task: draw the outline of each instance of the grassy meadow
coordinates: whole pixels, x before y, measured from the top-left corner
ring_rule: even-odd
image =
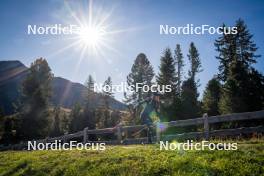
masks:
[[[159,151],[159,145],[139,145],[117,146],[108,146],[105,151],[88,151],[84,150],[60,151],[8,151],[0,152],[0,176],[40,176],[44,175],[55,176],[72,176],[103,175],[129,175],[133,176],[140,175],[212,175],[264,175],[264,140],[259,140],[242,141],[238,141],[238,151],[210,151],[206,150],[202,151]]]

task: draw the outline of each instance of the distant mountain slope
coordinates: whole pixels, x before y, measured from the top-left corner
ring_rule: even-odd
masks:
[[[0,61],[0,106],[4,111],[5,114],[11,114],[14,112],[14,108],[13,103],[18,101],[18,99],[21,94],[21,83],[25,78],[28,72],[28,68],[19,61]],[[55,77],[52,81],[52,85],[53,93],[51,99],[51,104],[55,105],[59,105],[66,108],[70,108],[77,102],[83,104],[84,102],[85,94],[86,90],[85,86],[79,83],[74,83],[66,79],[59,77]],[[111,98],[110,102],[110,106],[112,109],[123,110],[125,109],[125,104],[122,103],[112,98]],[[94,103],[95,107],[101,105],[103,100],[101,94],[96,93],[96,100]]]

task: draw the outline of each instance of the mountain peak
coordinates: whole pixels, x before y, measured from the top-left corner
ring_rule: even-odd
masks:
[[[0,61],[0,84],[11,79],[25,74],[25,73],[28,69],[24,64],[17,60],[13,60],[15,61]]]
[[[25,79],[27,75],[29,70],[24,64],[17,60],[11,61],[0,61],[0,88],[3,93],[4,94],[0,94],[0,108],[3,108],[6,114],[11,114],[15,111],[13,105],[17,100],[19,96],[20,98],[21,91],[20,91],[23,80]],[[51,99],[51,104],[57,106],[61,106],[67,108],[71,108],[77,102],[84,104],[85,100],[86,87],[79,83],[75,83],[71,81],[61,77],[55,77],[52,81],[52,91],[53,93]],[[127,107],[124,104],[112,98],[110,100],[110,108],[118,110],[123,110]],[[101,104],[103,100],[99,93],[96,93],[96,100],[94,103],[97,107]]]
[[[25,67],[26,69],[26,66],[24,64],[17,60],[13,60],[11,61],[0,61],[0,72],[3,72],[9,69],[20,67]]]

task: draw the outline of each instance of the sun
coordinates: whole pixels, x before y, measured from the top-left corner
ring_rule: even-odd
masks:
[[[78,37],[81,43],[82,44],[88,47],[95,47],[99,45],[103,40],[104,35],[104,31],[102,27],[90,26],[83,26],[82,28],[81,26],[79,33],[78,32]]]
[[[93,0],[87,0],[87,2],[84,0],[84,2],[77,3],[74,1],[64,1],[65,9],[65,16],[66,16],[63,20],[62,24],[69,25],[70,27],[70,34],[63,38],[63,41],[67,41],[67,45],[51,54],[55,55],[72,48],[81,55],[79,60],[86,58],[89,58],[85,56],[99,56],[102,58],[107,56],[106,52],[109,52],[120,55],[122,54],[115,48],[116,37],[117,38],[119,34],[129,30],[118,28],[114,19],[112,15],[114,8],[105,8],[99,4],[94,4]],[[58,16],[62,15],[59,12]]]

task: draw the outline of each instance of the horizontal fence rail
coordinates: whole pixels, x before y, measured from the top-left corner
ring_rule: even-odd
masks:
[[[153,141],[158,142],[161,140],[161,133],[160,126],[161,124],[167,127],[183,127],[195,125],[203,125],[203,131],[199,132],[191,132],[179,134],[166,135],[162,136],[163,140],[171,140],[181,138],[189,138],[200,139],[202,138],[209,139],[209,137],[235,136],[243,134],[258,133],[264,133],[264,126],[250,127],[245,127],[233,129],[225,129],[209,131],[210,124],[218,123],[223,122],[231,122],[236,121],[251,120],[264,119],[264,110],[261,111],[249,112],[241,113],[237,113],[225,115],[213,116],[208,117],[205,113],[203,117],[201,117],[192,119],[172,121],[168,122],[162,122],[152,125],[156,130],[156,134],[153,138]],[[48,138],[35,141],[38,143],[42,143],[53,142],[56,140],[60,140],[65,142],[74,138],[83,138],[83,143],[90,142],[104,142],[111,145],[122,144],[134,144],[147,143],[148,141],[147,137],[137,138],[127,138],[123,139],[122,133],[131,133],[138,134],[143,130],[147,129],[147,125],[142,125],[126,126],[118,125],[112,128],[98,129],[88,129],[87,127],[82,131],[70,134],[66,134],[62,136],[52,138]],[[117,140],[105,141],[89,141],[89,135],[101,135],[103,134],[112,134],[116,135]],[[23,149],[27,146],[26,142],[14,145],[8,146],[4,146],[0,147],[0,150],[15,149]]]
[[[244,120],[263,119],[264,117],[264,111],[257,111],[253,112],[237,113],[225,115],[213,116],[207,117],[208,119],[208,123],[213,123],[226,122],[239,121]],[[193,125],[199,125],[204,124],[204,120],[206,117],[206,115],[203,117],[193,119],[181,120],[176,121],[164,122],[164,124],[168,124],[166,125],[177,127],[181,127]]]

